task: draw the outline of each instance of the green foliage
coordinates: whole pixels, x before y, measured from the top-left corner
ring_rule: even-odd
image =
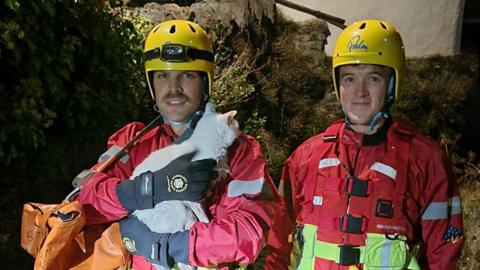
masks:
[[[141,61],[144,30],[149,23],[139,18],[126,18],[120,9],[114,13],[98,7],[92,2],[69,0],[18,1],[9,0],[18,3],[18,8],[0,8],[0,76],[2,80],[0,87],[0,187],[8,195],[0,197],[0,207],[5,210],[0,215],[0,260],[7,269],[32,269],[32,258],[19,248],[20,206],[24,201],[60,202],[71,189],[70,181],[77,173],[93,164],[98,155],[104,151],[107,136],[126,123],[138,117],[140,104],[148,94],[145,90],[144,75]]]
[[[303,45],[298,43],[298,37],[299,25],[280,18],[275,26],[275,38],[271,46],[269,61],[261,71],[263,75],[259,81],[261,92],[255,101],[259,117],[266,116],[266,121],[261,140],[265,155],[269,163],[269,171],[275,179],[279,179],[281,168],[285,159],[298,145],[309,137],[319,132],[337,117],[338,107],[325,111],[326,106],[323,105],[325,97],[329,97],[333,89],[330,77],[330,61],[324,56],[322,51],[310,50],[304,50]]]
[[[264,131],[264,129],[266,121],[266,116],[259,116],[258,112],[256,111],[251,114],[251,117],[244,121],[242,128],[242,131],[247,134],[254,136],[257,140],[261,140],[263,139],[262,135],[262,131]]]
[[[422,59],[411,59],[407,65],[407,69],[403,74],[399,96],[391,111],[397,116],[415,123],[419,130],[437,139],[442,138],[446,138],[451,141],[458,141],[455,138],[460,132],[465,120],[462,109],[468,91],[474,83],[476,73],[475,56],[461,55],[462,56],[440,57],[440,56]]]
[[[6,7],[7,7],[15,11],[19,9],[20,8],[20,4],[19,4],[18,0],[5,0],[4,2]]]
[[[243,52],[239,56],[235,58],[231,65],[225,67],[221,72],[217,72],[215,78],[213,87],[212,100],[218,107],[226,107],[245,102],[252,98],[255,91],[254,85],[250,82],[247,79],[250,74],[256,72],[248,62],[251,61],[250,57],[250,53],[248,50]]]
[[[49,129],[60,129],[66,133],[85,128],[98,128],[100,133],[104,133],[135,115],[138,102],[143,95],[141,60],[142,35],[139,35],[135,23],[126,19],[119,14],[114,15],[87,2],[70,0],[64,1],[46,0],[44,1],[19,1],[21,8],[16,11],[4,10],[0,22],[0,57],[2,61],[0,76],[4,78],[0,87],[1,100],[0,109],[0,158],[5,165],[29,155],[45,143]]]

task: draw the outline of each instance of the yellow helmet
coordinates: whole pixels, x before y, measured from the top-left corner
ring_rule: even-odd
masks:
[[[337,99],[339,99],[338,76],[338,67],[343,65],[354,64],[373,64],[385,66],[392,68],[395,73],[395,79],[391,81],[395,85],[391,87],[394,93],[387,93],[387,97],[392,99],[398,96],[398,88],[400,76],[400,72],[403,68],[405,63],[405,56],[403,43],[400,35],[392,24],[379,20],[362,20],[353,23],[343,30],[338,37],[333,53],[332,60],[333,78]]]
[[[149,88],[152,97],[154,100],[154,91],[151,78],[151,73],[155,71],[176,70],[174,71],[184,70],[188,70],[205,72],[208,77],[208,94],[210,94],[213,82],[214,62],[214,57],[212,43],[204,30],[197,24],[193,22],[184,20],[169,20],[161,23],[154,27],[148,35],[145,43],[144,52],[144,62],[146,75]]]

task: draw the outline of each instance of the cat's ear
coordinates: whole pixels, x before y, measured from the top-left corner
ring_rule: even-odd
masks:
[[[205,109],[205,113],[207,113],[216,112],[215,107],[215,106],[212,102],[208,102],[206,105]]]
[[[237,114],[237,111],[236,110],[232,110],[232,111],[227,112],[227,124],[230,125],[233,123],[235,115]]]

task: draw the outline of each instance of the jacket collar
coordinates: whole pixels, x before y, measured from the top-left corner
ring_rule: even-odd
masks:
[[[392,122],[391,118],[388,118],[380,128],[375,133],[368,135],[363,134],[355,132],[347,123],[345,126],[345,135],[349,134],[348,135],[356,144],[360,144],[362,146],[369,146],[378,145],[386,141],[387,136],[387,132],[390,127],[392,123]]]

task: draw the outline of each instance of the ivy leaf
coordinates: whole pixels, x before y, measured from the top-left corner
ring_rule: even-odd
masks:
[[[20,3],[16,0],[5,0],[5,6],[6,6],[14,11],[17,11],[20,7]]]

